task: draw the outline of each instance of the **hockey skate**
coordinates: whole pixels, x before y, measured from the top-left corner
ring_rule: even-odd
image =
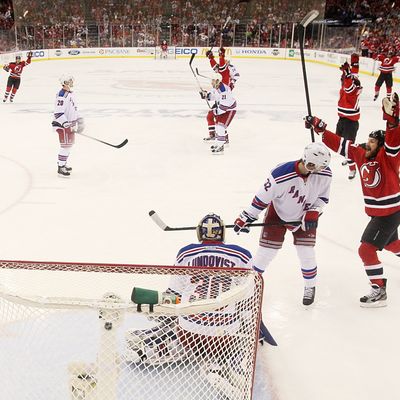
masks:
[[[67,177],[71,175],[69,171],[73,169],[71,168],[70,170],[66,169],[70,167],[62,166],[58,166],[58,175],[61,177]]]
[[[351,180],[355,178],[356,174],[356,170],[350,170],[349,172],[348,179]]]
[[[303,301],[303,305],[307,306],[311,305],[314,301],[316,288],[314,287],[305,287],[304,290]]]
[[[215,132],[210,132],[208,137],[203,138],[204,142],[205,143],[209,143],[211,141],[215,140]]]
[[[342,166],[346,166],[348,164],[348,160],[347,159],[345,160],[341,163]]]
[[[383,279],[384,282],[382,287],[375,284],[371,284],[371,292],[368,294],[360,298],[360,306],[363,307],[377,308],[378,307],[384,307],[387,305],[386,302],[387,298],[386,289],[386,279]]]

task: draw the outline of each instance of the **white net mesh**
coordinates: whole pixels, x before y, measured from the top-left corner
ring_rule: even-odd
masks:
[[[151,266],[62,263],[45,263],[0,261],[0,383],[2,398],[17,400],[110,400],[186,399],[195,400],[221,399],[251,400],[262,293],[262,280],[256,273],[242,269],[216,269]],[[180,287],[182,303],[166,311],[155,306],[155,313],[137,312],[137,306],[131,300],[131,293],[134,286],[176,293]],[[200,301],[211,303],[222,297],[225,305],[210,309],[210,304],[194,315],[190,307]]]

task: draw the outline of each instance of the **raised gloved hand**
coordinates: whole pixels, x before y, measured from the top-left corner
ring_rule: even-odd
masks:
[[[209,49],[206,53],[206,57],[210,58],[208,59],[213,59],[214,57],[213,52],[210,50]]]
[[[28,58],[31,58],[33,55],[32,51],[29,51],[27,55]]]
[[[305,118],[304,116],[306,130],[307,129],[314,128],[314,131],[319,134],[324,133],[324,132],[326,128],[327,124],[317,117],[311,116],[306,116]]]
[[[233,229],[238,234],[240,234],[240,232],[248,233],[250,232],[249,225],[253,222],[257,220],[257,217],[254,217],[249,214],[245,211],[243,211],[235,221],[234,225],[235,225]]]
[[[316,229],[318,225],[319,212],[315,210],[308,210],[303,216],[302,221],[302,225],[301,227],[303,231],[308,231],[314,229]]]
[[[202,90],[199,92],[202,99],[206,99],[207,97],[208,92],[206,90]]]
[[[3,67],[3,71],[4,70],[7,72],[9,72],[9,66],[8,65],[4,65]]]
[[[220,57],[224,57],[225,55],[225,49],[224,47],[220,47],[219,52],[218,52]]]
[[[386,98],[382,99],[383,120],[386,120],[388,125],[390,128],[397,127],[399,124],[399,98],[397,94],[398,93],[393,93],[392,99]]]
[[[350,66],[348,62],[346,61],[345,63],[340,66],[340,70],[344,73],[345,77],[351,76],[350,75]]]
[[[77,133],[81,133],[83,132],[85,127],[84,120],[84,119],[80,117],[79,119],[78,117],[77,124]]]

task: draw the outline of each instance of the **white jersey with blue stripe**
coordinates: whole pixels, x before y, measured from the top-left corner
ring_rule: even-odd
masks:
[[[73,123],[77,121],[80,116],[78,111],[75,97],[74,93],[62,89],[57,93],[55,101],[54,120],[52,120],[62,126],[66,122]]]
[[[304,214],[307,210],[314,210],[321,211],[324,206],[329,203],[329,194],[332,177],[332,173],[329,167],[326,168],[319,172],[311,173],[306,177],[302,176],[298,170],[298,161],[291,161],[279,165],[273,169],[263,185],[256,194],[250,207],[245,211],[256,218],[271,202],[277,214],[282,221],[301,221]]]
[[[251,269],[253,264],[251,252],[239,246],[231,244],[225,244],[221,242],[208,242],[206,243],[191,244],[182,248],[178,253],[176,260],[175,265],[180,266],[188,266],[201,267],[205,269],[210,268],[233,268],[235,267]],[[243,278],[237,277],[222,276],[210,274],[195,274],[192,276],[175,276],[170,280],[169,291],[181,296],[181,303],[193,301],[197,299],[209,299],[215,297],[219,294],[235,287],[243,283]],[[240,316],[236,309],[235,305],[230,305],[219,309],[217,312],[209,312],[193,315],[179,317],[179,324],[184,330],[194,333],[212,336],[218,336],[236,332],[240,327]]]

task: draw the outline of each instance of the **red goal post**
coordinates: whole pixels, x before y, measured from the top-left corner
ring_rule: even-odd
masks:
[[[0,261],[0,384],[4,398],[19,400],[37,400],[45,398],[61,400],[119,400],[156,398],[162,400],[185,398],[196,400],[215,400],[227,397],[232,400],[252,400],[252,392],[263,289],[262,277],[251,270],[228,268],[177,267],[170,266],[10,261]],[[135,286],[165,292],[171,282],[179,280],[188,283],[185,287],[194,292],[189,302],[156,304],[152,309],[146,305],[139,306],[132,301],[132,291]],[[189,322],[197,327],[195,332],[185,326]]]

